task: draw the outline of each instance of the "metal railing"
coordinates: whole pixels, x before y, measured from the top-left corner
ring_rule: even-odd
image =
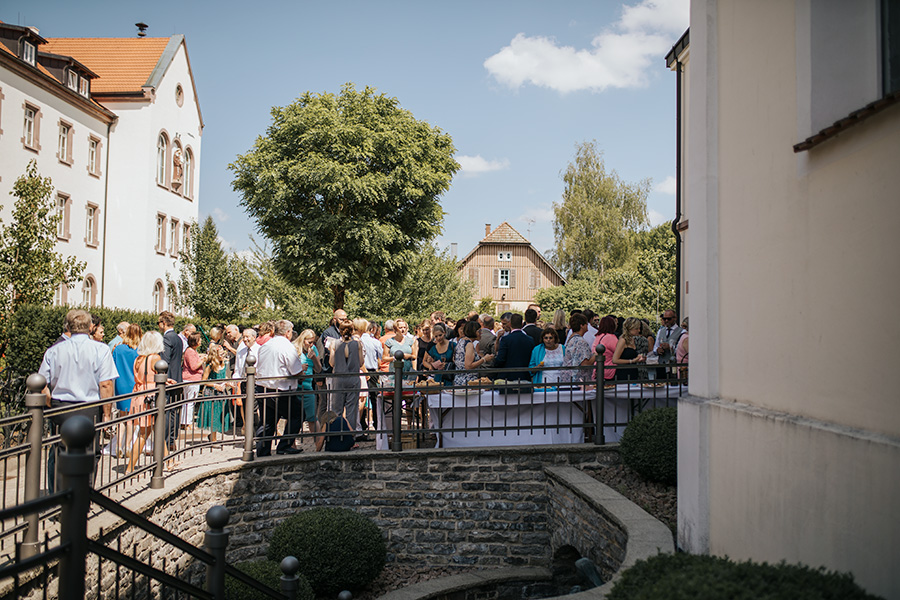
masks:
[[[282,573],[280,591],[271,589],[226,562],[226,555],[229,533],[225,528],[229,519],[229,512],[224,506],[214,506],[206,512],[207,529],[202,550],[136,513],[131,511],[92,488],[92,473],[95,466],[92,448],[95,435],[95,425],[85,416],[76,415],[62,424],[61,435],[66,449],[58,455],[61,490],[43,497],[28,500],[17,506],[0,510],[0,521],[14,520],[23,516],[35,516],[54,508],[59,510],[59,534],[52,547],[47,539],[42,551],[38,545],[30,543],[21,546],[16,560],[0,568],[0,581],[13,579],[13,594],[18,596],[21,576],[27,572],[46,589],[53,568],[60,600],[83,600],[86,592],[86,561],[90,553],[116,565],[115,589],[120,590],[119,566],[124,567],[132,573],[130,588],[131,596],[135,597],[136,582],[134,574],[144,577],[148,583],[154,582],[185,597],[216,600],[225,598],[225,579],[228,575],[270,598],[296,600],[299,584],[299,562],[293,557],[286,557],[281,564]],[[125,522],[177,549],[206,566],[205,586],[201,587],[192,582],[129,556],[90,537],[87,530],[90,505],[93,503],[121,518]]]
[[[215,452],[225,446],[242,448],[241,460],[249,462],[270,451],[273,441],[285,446],[305,439],[323,443],[329,438],[363,435],[376,435],[376,448],[398,452],[410,447],[488,446],[521,443],[605,443],[616,440],[634,415],[649,407],[672,405],[685,390],[686,379],[679,377],[686,365],[622,367],[602,366],[603,346],[597,346],[599,367],[549,367],[403,372],[402,355],[394,361],[392,372],[382,373],[358,387],[368,395],[369,418],[373,426],[361,431],[326,432],[313,425],[304,432],[303,423],[318,420],[342,387],[338,382],[361,377],[358,373],[328,373],[294,376],[288,390],[274,390],[275,378],[257,378],[255,356],[247,357],[245,378],[166,384],[168,364],[161,360],[154,365],[156,388],[99,401],[47,408],[43,377],[34,373],[26,380],[26,414],[0,419],[0,427],[28,432],[25,443],[0,450],[1,510],[34,504],[56,496],[54,459],[60,458],[63,439],[53,424],[87,408],[99,415],[103,405],[122,401],[141,402],[147,394],[155,397],[154,405],[93,423],[102,443],[95,443],[92,484],[98,492],[131,490],[143,480],[154,490],[165,487],[166,464],[196,453]],[[9,513],[0,530],[0,565],[35,556],[57,529],[48,523],[62,511],[58,504],[41,504],[41,510]],[[544,379],[572,380],[539,384],[502,379],[521,372],[543,374]],[[192,384],[211,391],[213,385],[224,386],[225,391],[191,398],[185,393]],[[452,384],[456,375],[490,376],[491,383]],[[644,377],[618,382],[603,380],[605,369]],[[436,375],[451,380],[450,385],[430,385],[420,380]],[[285,421],[284,431],[265,431],[264,423]],[[311,415],[304,411],[303,396],[313,396],[315,407]],[[192,407],[199,409],[199,419],[181,419]],[[106,510],[103,502],[95,502],[95,510]],[[149,433],[147,442],[140,434]]]

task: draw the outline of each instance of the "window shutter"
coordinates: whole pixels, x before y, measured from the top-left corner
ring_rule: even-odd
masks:
[[[493,268],[493,288],[498,288],[499,286],[499,271],[501,271],[497,268]]]
[[[509,269],[509,287],[512,289],[516,288],[516,269]]]
[[[479,280],[479,269],[476,267],[469,267],[469,274],[468,279],[474,282],[476,286],[478,286]]]
[[[538,289],[540,286],[540,271],[537,269],[530,269],[529,289]]]

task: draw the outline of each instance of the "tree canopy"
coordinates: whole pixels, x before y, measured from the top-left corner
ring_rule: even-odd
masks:
[[[432,240],[441,230],[443,215],[438,199],[448,188],[459,165],[453,158],[454,148],[450,136],[401,108],[397,99],[376,92],[372,87],[358,92],[352,84],[346,84],[339,95],[306,93],[288,106],[272,108],[273,122],[252,148],[229,166],[234,173],[233,188],[242,195],[242,205],[256,222],[258,230],[272,243],[274,265],[286,281],[298,286],[321,285],[332,291],[334,308],[343,307],[347,289],[363,289],[402,277],[423,241]]]
[[[653,323],[662,310],[673,308],[677,283],[675,279],[675,239],[671,229],[671,222],[666,222],[654,228],[634,233],[631,240],[633,250],[623,266],[608,270],[602,274],[593,270],[583,270],[565,286],[558,286],[538,291],[535,298],[544,311],[581,309],[589,308],[600,314],[612,314],[650,318]]]
[[[615,171],[607,171],[595,141],[576,144],[576,156],[563,173],[565,185],[561,201],[553,203],[554,219],[553,225],[555,242],[553,262],[569,279],[578,276],[581,271],[592,270],[602,274],[625,264],[633,248],[633,234],[647,225],[646,202],[650,187],[650,180],[646,179],[634,184],[623,182]]]
[[[178,308],[188,308],[199,318],[212,321],[231,320],[247,312],[252,296],[253,287],[250,269],[239,257],[225,252],[218,238],[218,232],[212,217],[207,217],[201,227],[195,224],[191,227],[190,248],[179,256],[180,273],[176,287],[169,280],[169,293],[175,293]]]
[[[24,304],[49,304],[61,283],[69,286],[79,281],[86,264],[71,256],[64,258],[56,249],[58,223],[63,217],[57,210],[52,196],[53,186],[49,177],[42,177],[37,171],[36,161],[30,160],[25,174],[17,179],[10,194],[15,197],[11,223],[0,230],[0,281],[5,282],[0,290],[4,312],[11,311]]]

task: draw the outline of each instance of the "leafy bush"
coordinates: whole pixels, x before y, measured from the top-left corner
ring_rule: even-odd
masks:
[[[279,563],[262,559],[255,561],[242,563],[235,565],[238,569],[265,585],[279,592],[282,573]],[[268,600],[269,597],[226,574],[225,587],[225,600]],[[298,600],[314,600],[314,594],[306,578],[301,574],[299,578]]]
[[[347,509],[320,507],[304,511],[283,521],[274,529],[267,557],[273,561],[281,561],[285,556],[294,555],[300,562],[300,572],[306,577],[316,594],[322,596],[332,596],[345,589],[356,590],[370,583],[382,570],[386,557],[386,546],[380,530],[369,518]]]
[[[620,443],[619,451],[625,464],[647,479],[675,486],[677,479],[677,408],[663,407],[648,410],[639,414],[627,425]]]
[[[709,556],[681,554],[666,554],[639,561],[625,572],[607,596],[609,600],[717,600],[725,598],[732,600],[878,600],[877,596],[868,594],[853,581],[852,575],[826,571],[823,567],[815,569],[802,565],[755,563],[751,561],[737,563],[725,558]]]

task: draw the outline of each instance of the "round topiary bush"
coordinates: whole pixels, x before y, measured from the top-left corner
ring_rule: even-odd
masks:
[[[294,555],[300,562],[300,572],[306,577],[316,594],[322,596],[332,596],[345,589],[356,590],[370,583],[381,571],[384,566],[386,557],[386,546],[380,530],[372,520],[349,509],[320,507],[304,511],[283,521],[274,529],[268,552],[268,559],[278,562],[288,555]]]
[[[264,559],[236,564],[237,568],[265,585],[275,590],[280,591],[282,571],[279,563]],[[252,588],[230,576],[226,574],[225,587],[225,600],[269,600],[269,596]],[[301,572],[299,579],[298,600],[314,600],[315,596],[309,583]]]
[[[607,596],[608,600],[720,600],[724,598],[731,600],[879,600],[879,597],[867,593],[854,582],[852,575],[827,571],[823,568],[815,569],[802,565],[755,563],[751,561],[735,562],[728,559],[710,556],[681,554],[666,554],[639,561],[625,572]]]
[[[675,486],[677,479],[677,408],[664,407],[647,410],[639,414],[627,425],[620,442],[619,452],[625,464],[647,479]]]

